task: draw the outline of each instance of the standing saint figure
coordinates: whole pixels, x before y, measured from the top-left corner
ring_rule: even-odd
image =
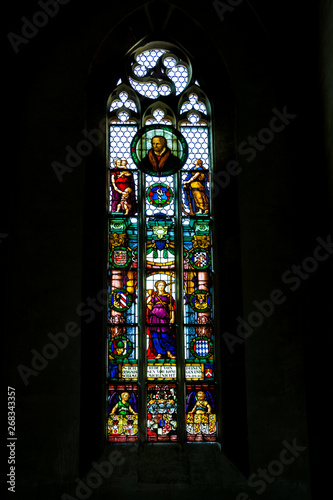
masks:
[[[203,165],[203,161],[197,158],[194,162],[193,172],[189,173],[183,184],[185,192],[185,203],[186,207],[190,209],[190,215],[201,214],[208,214],[209,210],[209,195],[207,187],[207,172]]]
[[[173,325],[175,321],[175,301],[171,295],[165,291],[167,285],[164,280],[160,280],[155,283],[156,291],[148,290],[149,295],[147,299],[148,318],[150,338],[148,353],[148,358],[156,358],[154,359],[166,358],[175,359],[176,355],[176,341],[173,329]]]
[[[111,170],[111,183],[110,183],[112,192],[111,211],[124,213],[126,215],[134,215],[137,210],[137,205],[135,197],[135,186],[132,172],[128,169],[126,160],[122,160],[117,158],[114,162],[115,168]]]

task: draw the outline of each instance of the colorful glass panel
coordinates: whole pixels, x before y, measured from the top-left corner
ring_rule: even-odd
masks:
[[[215,386],[211,383],[198,383],[192,384],[186,383],[186,422],[187,440],[190,441],[210,441],[208,442],[216,441],[217,429]]]
[[[137,385],[139,361],[138,320],[138,306],[137,299],[138,275],[138,172],[130,154],[130,145],[137,130],[137,126],[128,124],[131,120],[131,114],[137,112],[137,107],[134,101],[129,98],[129,93],[120,90],[111,104],[110,112],[115,117],[110,120],[109,185],[109,230],[108,287],[108,324],[107,328],[108,356],[108,379],[109,383],[108,406],[108,441],[113,442],[130,442],[138,439],[138,389]]]
[[[176,342],[175,311],[176,305],[174,288],[175,282],[175,273],[169,270],[169,273],[163,272],[154,273],[147,277],[147,355],[148,359],[162,360],[176,360]]]
[[[109,399],[108,408],[108,440],[114,442],[128,442],[138,438],[139,415],[147,415],[147,441],[169,442],[177,440],[178,419],[185,421],[187,441],[215,441],[217,436],[216,417],[214,309],[211,216],[210,176],[212,165],[210,150],[209,103],[192,74],[191,64],[183,50],[168,44],[138,48],[129,58],[129,75],[119,80],[109,102],[109,247],[108,270],[108,322],[107,326]],[[184,386],[186,408],[178,408],[176,390]],[[138,398],[138,386],[143,387],[145,382],[147,391],[147,402]]]
[[[165,125],[155,124],[157,125],[148,125],[139,130],[133,139],[131,146],[132,158],[140,170],[153,176],[161,177],[176,173],[186,161],[188,155],[187,144],[181,133],[173,127]]]
[[[137,384],[109,384],[108,405],[108,442],[132,442],[138,440],[138,405]]]
[[[156,212],[160,215],[167,215],[171,216],[174,215],[175,206],[174,205],[174,181],[172,176],[163,177],[163,180],[158,180],[150,175],[146,175],[146,215],[152,215],[156,213]]]
[[[182,171],[182,192],[184,280],[184,340],[185,362],[186,398],[186,428],[188,441],[215,441],[217,434],[215,404],[215,365],[213,309],[211,232],[210,213],[210,169],[209,130],[204,123],[198,123],[200,118],[196,111],[206,114],[207,108],[202,102],[198,102],[198,97],[192,93],[183,105],[181,111],[188,111],[187,115],[188,123],[183,124],[181,130],[188,143],[188,159]]]
[[[177,440],[177,407],[176,384],[171,383],[169,384],[148,384],[147,407],[147,429],[148,441],[157,441],[168,442]]]

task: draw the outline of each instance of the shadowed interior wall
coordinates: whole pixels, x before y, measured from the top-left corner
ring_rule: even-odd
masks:
[[[74,155],[87,130],[95,129],[102,120],[108,95],[115,85],[118,65],[125,53],[146,36],[174,39],[189,52],[213,106],[216,173],[225,171],[228,161],[236,160],[240,171],[225,184],[218,184],[215,201],[219,207],[217,234],[222,386],[222,451],[218,446],[190,447],[144,447],[134,451],[119,447],[125,460],[101,486],[92,490],[91,498],[144,497],[154,491],[161,498],[191,498],[201,486],[215,498],[235,499],[243,491],[254,499],[259,488],[248,484],[248,476],[278,460],[286,442],[306,448],[269,483],[260,497],[272,500],[317,498],[323,492],[328,470],[323,461],[323,441],[329,437],[325,403],[330,364],[327,332],[331,332],[332,259],[320,262],[314,273],[303,270],[305,259],[314,255],[318,237],[327,242],[331,229],[331,178],[328,167],[332,162],[330,134],[331,48],[329,2],[323,2],[320,20],[315,5],[309,13],[299,1],[292,7],[286,2],[241,2],[221,15],[212,4],[185,0],[178,2],[98,2],[86,5],[72,0],[14,52],[8,40],[5,61],[10,69],[7,75],[5,148],[11,155],[2,172],[8,190],[3,199],[4,224],[0,229],[5,292],[5,320],[2,404],[6,415],[6,386],[16,387],[17,469],[17,491],[20,498],[60,498],[64,492],[76,497],[77,478],[85,479],[94,461],[106,460],[111,448],[105,447],[103,309],[94,308],[92,300],[104,285],[106,152],[104,142],[79,159]],[[249,335],[230,348],[224,333],[236,334],[240,317],[248,322],[257,304],[269,300],[277,289],[281,300]],[[23,17],[30,20],[40,8],[35,2],[19,2],[8,9],[7,32],[22,34]],[[294,266],[300,266],[307,277],[299,279],[299,287],[293,291],[287,278],[296,273]],[[66,330],[68,343],[55,351],[51,337]],[[68,167],[60,179],[51,165],[56,161]],[[274,116],[280,116],[281,130],[268,134]],[[319,59],[319,26],[323,26]],[[322,103],[329,109],[323,122]],[[150,475],[155,463],[164,464]],[[262,138],[256,147],[252,139]]]

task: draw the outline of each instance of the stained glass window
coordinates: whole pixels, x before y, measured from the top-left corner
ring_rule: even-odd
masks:
[[[200,87],[190,60],[183,50],[169,43],[159,42],[139,47],[129,55],[108,102],[109,138],[108,268],[107,273],[109,301],[107,325],[108,363],[108,440],[112,442],[149,441],[161,442],[182,441],[213,441],[217,440],[214,307],[212,237],[213,214],[210,191],[212,168],[210,105],[206,95]]]

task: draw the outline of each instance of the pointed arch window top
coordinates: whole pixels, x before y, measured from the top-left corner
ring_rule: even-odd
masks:
[[[158,101],[147,107],[147,109],[144,114],[143,119],[143,125],[159,124],[174,125],[176,122],[176,118],[174,113],[172,109],[164,103]]]
[[[137,123],[139,117],[139,113],[140,107],[139,100],[136,94],[128,85],[120,83],[114,91],[110,97],[108,103],[109,116],[111,122],[126,123]]]
[[[190,93],[188,101],[184,102],[180,110],[180,113],[182,113],[193,109],[201,112],[207,115],[207,109],[204,103],[203,102],[198,100],[198,95],[194,94],[196,93]]]
[[[158,122],[162,120],[163,117],[164,119],[165,113],[160,109],[156,109],[153,113],[154,118],[158,121]]]
[[[165,113],[162,109],[158,108],[152,113],[153,118],[147,119],[145,123],[145,125],[159,124],[166,124],[164,125],[172,124],[172,122],[169,117],[167,117]]]

